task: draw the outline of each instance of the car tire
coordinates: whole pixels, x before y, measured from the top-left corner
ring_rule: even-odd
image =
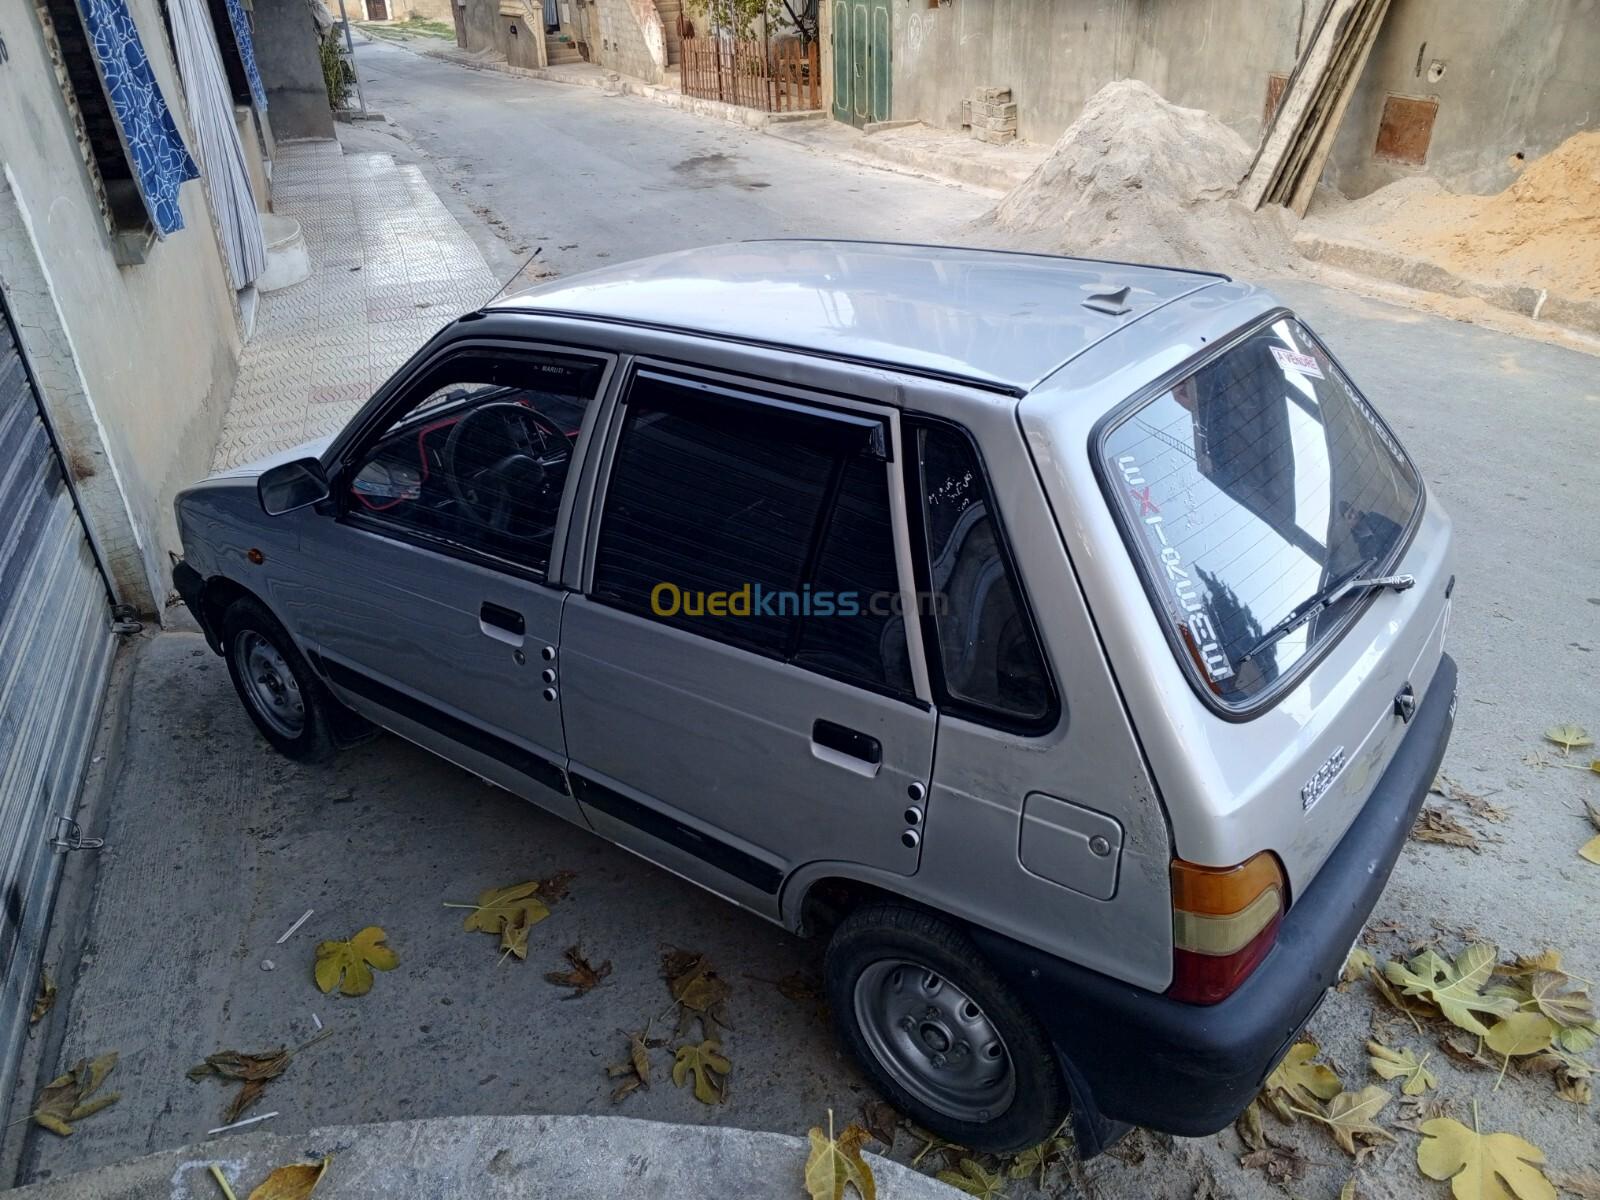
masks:
[[[324,762],[332,758],[336,750],[330,718],[336,704],[283,627],[257,600],[242,597],[227,608],[221,623],[224,656],[233,684],[254,724],[272,746],[287,757],[304,763]]]
[[[960,929],[930,912],[899,904],[874,904],[855,910],[835,930],[825,956],[825,988],[838,1035],[895,1108],[932,1133],[971,1150],[1009,1154],[1039,1144],[1057,1130],[1068,1110],[1068,1096],[1050,1042],[1036,1020]]]

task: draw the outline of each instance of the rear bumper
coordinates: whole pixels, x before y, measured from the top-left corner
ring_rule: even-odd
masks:
[[[1457,669],[1445,655],[1394,757],[1359,817],[1284,919],[1274,949],[1234,995],[1214,1006],[1192,1006],[1116,981],[983,930],[972,934],[1041,1020],[1054,1041],[1074,1093],[1075,1119],[1084,1153],[1095,1153],[1118,1135],[1117,1123],[1135,1124],[1182,1136],[1205,1136],[1224,1127],[1238,1116],[1339,976],[1345,958],[1381,894],[1441,762],[1454,721]]]

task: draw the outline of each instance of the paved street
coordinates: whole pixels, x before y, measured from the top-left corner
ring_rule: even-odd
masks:
[[[786,998],[771,981],[816,971],[818,950],[393,738],[379,738],[320,768],[278,759],[250,727],[221,665],[194,635],[166,634],[140,644],[84,964],[67,1001],[64,1060],[118,1048],[121,1100],[69,1139],[32,1139],[29,1169],[58,1173],[196,1139],[221,1122],[225,1087],[182,1078],[187,1067],[221,1048],[255,1051],[310,1038],[314,1013],[335,1033],[296,1059],[254,1112],[278,1111],[272,1130],[445,1114],[602,1113],[800,1133],[832,1107],[848,1120],[872,1094],[838,1052],[815,1002]],[[1507,812],[1506,823],[1483,827],[1484,853],[1412,843],[1376,914],[1396,924],[1373,948],[1381,959],[1434,937],[1453,950],[1468,927],[1509,954],[1557,945],[1574,975],[1600,977],[1600,872],[1575,857],[1587,831],[1580,799],[1600,800],[1590,774],[1529,760],[1545,727],[1568,720],[1600,728],[1600,505],[1600,373],[1594,358],[1294,280],[1272,286],[1317,327],[1390,420],[1456,522],[1458,587],[1449,648],[1461,665],[1461,708],[1445,771]],[[512,256],[523,245],[559,272],[712,241],[793,233],[949,242],[989,201],[949,185],[834,162],[780,140],[597,91],[461,69],[388,44],[366,44],[358,52],[369,103],[400,124],[444,181]],[[734,1065],[729,1104],[709,1109],[670,1084],[668,1051],[655,1052],[655,1083],[612,1110],[605,1065],[623,1059],[623,1037],[669,1007],[656,962],[667,945],[706,952],[734,989],[724,1047]],[[1546,1078],[1511,1074],[1500,1089],[1436,1055],[1430,1063],[1463,1113],[1478,1096],[1486,1128],[1515,1129],[1567,1169],[1593,1164],[1594,1112],[1556,1099]],[[1210,1175],[1224,1196],[1278,1196],[1259,1173],[1239,1170],[1234,1136],[1190,1142],[1145,1139],[1142,1162],[1101,1159],[1091,1173],[1098,1196],[1185,1196]],[[463,931],[450,902],[471,901],[482,888],[573,870],[572,892],[533,933],[528,962],[501,961],[491,938]],[[401,961],[361,999],[323,998],[311,984],[312,946],[381,925]],[[1349,1079],[1360,1080],[1373,997],[1364,987],[1331,997],[1312,1030]],[[614,968],[600,990],[572,1001],[543,980],[571,943]],[[1349,1173],[1348,1160],[1324,1137],[1296,1130],[1315,1166],[1297,1195],[1333,1196]],[[1384,1181],[1381,1156],[1361,1167],[1369,1196],[1413,1194]],[[274,942],[307,908],[316,915],[282,947]]]

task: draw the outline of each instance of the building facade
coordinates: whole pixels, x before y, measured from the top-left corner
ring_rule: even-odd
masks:
[[[829,27],[824,40],[824,74],[836,93],[831,109],[838,119],[916,121],[960,130],[980,89],[1011,89],[1020,139],[1049,145],[1074,121],[1088,97],[1109,81],[1129,77],[1145,81],[1172,103],[1207,110],[1252,142],[1313,29],[1321,6],[1313,0],[839,0],[824,0]],[[1457,0],[1393,0],[1338,136],[1323,179],[1351,196],[1364,195],[1407,174],[1426,172],[1454,190],[1492,192],[1511,182],[1519,161],[1543,154],[1589,123],[1600,106],[1600,4],[1595,0],[1536,0],[1520,4],[1462,4]],[[1408,122],[1403,151],[1384,132],[1400,121]]]

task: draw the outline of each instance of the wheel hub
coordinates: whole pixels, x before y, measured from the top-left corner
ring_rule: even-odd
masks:
[[[1015,1072],[1002,1036],[977,1003],[947,978],[907,960],[883,960],[869,965],[858,978],[854,992],[855,1015],[868,1046],[876,1060],[899,1085],[928,1106],[958,1121],[980,1122],[1009,1107],[1016,1088]]]
[[[304,702],[296,679],[287,661],[275,646],[260,634],[252,630],[243,630],[237,636],[234,648],[247,698],[256,714],[274,731],[287,738],[299,737],[305,726]]]

